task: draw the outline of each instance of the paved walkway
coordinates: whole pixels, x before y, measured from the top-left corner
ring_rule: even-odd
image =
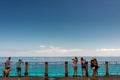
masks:
[[[94,78],[88,77],[89,78],[81,77],[74,77],[62,78],[58,78],[55,80],[120,80],[120,76],[113,76],[109,77],[98,77]]]
[[[90,78],[77,77],[66,77],[68,78],[64,77],[60,77],[48,79],[49,80],[120,80],[120,76],[113,76],[109,77],[100,77],[94,78],[88,77]],[[10,77],[6,78],[0,77],[0,80],[45,80],[45,78],[43,77]]]
[[[45,80],[45,78],[41,77],[12,77],[4,78],[0,77],[0,80]]]

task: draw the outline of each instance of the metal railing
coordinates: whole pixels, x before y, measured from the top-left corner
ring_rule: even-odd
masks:
[[[64,76],[67,74],[69,75],[67,76],[73,76],[73,65],[72,61],[68,61],[67,67],[68,71],[66,74],[65,70],[66,72],[65,68],[66,70],[65,66],[65,62],[61,61],[56,61],[58,62],[48,62],[48,63],[47,67],[46,65],[45,62],[28,62],[28,69],[27,67],[28,71],[28,76],[46,76],[46,75],[45,73],[49,74],[47,75],[51,77]],[[109,75],[120,75],[120,62],[116,61],[109,61],[108,64],[108,71]],[[106,66],[105,61],[99,61],[100,67],[98,70],[98,76],[106,76]],[[12,63],[11,66],[10,76],[17,76],[16,65],[15,67],[16,63]],[[78,64],[78,76],[82,76],[82,73],[80,61]],[[26,64],[22,64],[21,66],[22,70],[22,76],[25,76],[26,69],[25,71]],[[0,71],[0,76],[2,76],[2,72],[5,67],[3,66],[5,66],[3,62],[1,62],[0,65],[0,69],[1,73]],[[88,62],[88,68],[89,76],[93,75],[92,74],[92,71],[90,67],[90,62]],[[47,68],[48,69],[47,73],[46,70],[45,65]]]

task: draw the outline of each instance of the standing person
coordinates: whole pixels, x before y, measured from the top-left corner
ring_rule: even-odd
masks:
[[[21,63],[23,63],[23,62],[20,58],[16,64],[16,68],[18,76],[21,76]]]
[[[6,60],[5,65],[5,69],[9,69],[9,71],[6,77],[10,76],[9,75],[9,73],[11,69],[11,57],[8,57],[8,60]]]
[[[94,61],[95,69],[95,75],[98,76],[98,71],[99,65],[97,59],[95,57]]]
[[[73,76],[76,76],[77,78],[77,68],[78,58],[76,56],[73,60],[72,58],[73,62],[74,73]]]
[[[81,58],[81,62],[82,72],[83,77],[84,75],[88,77],[88,63],[85,59],[84,60],[82,56]]]
[[[91,65],[92,73],[92,77],[94,77],[98,75],[98,71],[97,71],[99,67],[98,64],[98,63],[96,58],[92,58],[91,61]]]

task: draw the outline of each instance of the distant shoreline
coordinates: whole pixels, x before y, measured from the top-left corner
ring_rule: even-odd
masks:
[[[0,56],[1,57],[6,57],[4,58],[9,57],[76,57],[74,56]],[[120,56],[75,56],[78,57],[120,57]]]

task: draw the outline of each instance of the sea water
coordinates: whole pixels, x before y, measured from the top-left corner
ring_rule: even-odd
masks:
[[[12,60],[11,67],[10,76],[17,76],[16,65],[16,61],[17,63],[18,59],[22,59],[24,62],[28,62],[28,76],[44,76],[45,72],[45,62],[48,62],[48,76],[52,77],[61,76],[61,77],[64,76],[65,70],[65,61],[68,61],[68,76],[73,76],[73,66],[72,59],[75,57],[12,57],[11,62]],[[108,61],[109,63],[109,75],[120,75],[120,57],[96,57],[96,59],[97,59],[100,66],[98,70],[98,76],[105,76],[106,72],[105,63],[105,61]],[[8,57],[0,57],[0,76],[2,76],[2,72],[5,66],[4,64]],[[90,63],[91,57],[84,57],[88,62],[88,68],[89,76],[93,75],[92,74],[92,71],[90,67]],[[78,57],[79,62],[78,63],[78,76],[82,76],[82,72],[81,68],[80,57]],[[22,70],[22,76],[24,76],[25,70],[25,64],[21,64]]]

